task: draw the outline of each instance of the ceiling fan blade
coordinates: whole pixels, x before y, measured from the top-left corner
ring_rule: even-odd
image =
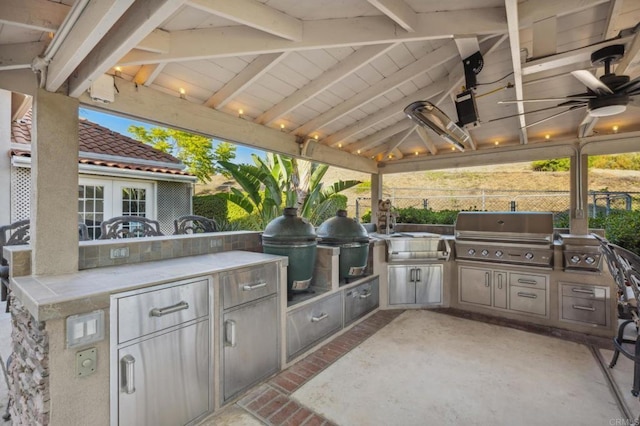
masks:
[[[625,92],[623,93],[630,94],[639,89],[640,89],[640,77],[638,77],[616,88],[615,92],[618,93]]]
[[[557,117],[575,110],[580,109],[586,107],[586,105],[582,105],[580,106],[574,106],[564,111],[554,114],[550,116],[537,121],[526,125],[526,126],[522,127],[522,129],[531,127],[538,124],[545,122],[549,120]]]
[[[613,91],[605,84],[587,70],[577,70],[570,73],[579,80],[587,87],[595,93],[600,94],[613,94]]]
[[[582,97],[576,96],[569,96],[571,97],[553,98],[542,98],[534,99],[512,100],[504,100],[496,102],[499,104],[512,104],[521,102],[525,103],[542,102],[559,102],[572,101],[582,99],[586,100],[594,98],[594,96],[586,96]]]

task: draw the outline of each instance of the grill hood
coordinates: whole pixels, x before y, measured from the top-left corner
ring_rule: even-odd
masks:
[[[425,101],[419,101],[411,103],[403,110],[407,116],[421,126],[426,127],[432,130],[459,150],[463,152],[465,148],[463,143],[470,139],[469,135],[465,132],[443,112],[432,103]]]

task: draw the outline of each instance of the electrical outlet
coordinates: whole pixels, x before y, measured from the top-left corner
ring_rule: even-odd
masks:
[[[129,257],[129,248],[127,247],[123,247],[121,248],[114,248],[110,249],[110,258],[112,259],[125,258]]]
[[[218,238],[216,238],[210,240],[210,246],[211,248],[222,247],[222,239]]]
[[[97,363],[97,352],[96,348],[91,348],[76,353],[76,375],[79,377],[84,377],[92,374],[96,371]]]

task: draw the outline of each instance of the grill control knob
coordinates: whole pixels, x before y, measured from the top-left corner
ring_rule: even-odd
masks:
[[[525,258],[529,260],[533,259],[534,258],[534,254],[532,252],[529,252],[525,253]]]
[[[580,262],[580,257],[577,255],[573,255],[570,259],[571,263],[576,264]]]
[[[503,255],[503,251],[499,250],[498,249],[495,253],[496,256],[498,257],[502,257]]]
[[[485,249],[484,250],[483,249],[481,253],[482,255],[483,256],[487,256],[489,253],[489,251]]]
[[[589,256],[588,255],[585,259],[585,262],[590,265],[594,263],[595,263],[595,259],[593,257]]]
[[[474,255],[476,252],[476,250],[472,248],[468,249],[468,254],[470,255]]]

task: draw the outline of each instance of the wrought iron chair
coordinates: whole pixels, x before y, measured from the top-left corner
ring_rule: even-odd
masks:
[[[218,226],[215,220],[196,215],[187,215],[174,220],[174,225],[175,231],[173,235],[218,232]]]
[[[106,220],[101,223],[101,234],[99,239],[137,238],[139,237],[160,236],[164,235],[160,230],[159,222],[148,218],[136,216],[121,216]]]

